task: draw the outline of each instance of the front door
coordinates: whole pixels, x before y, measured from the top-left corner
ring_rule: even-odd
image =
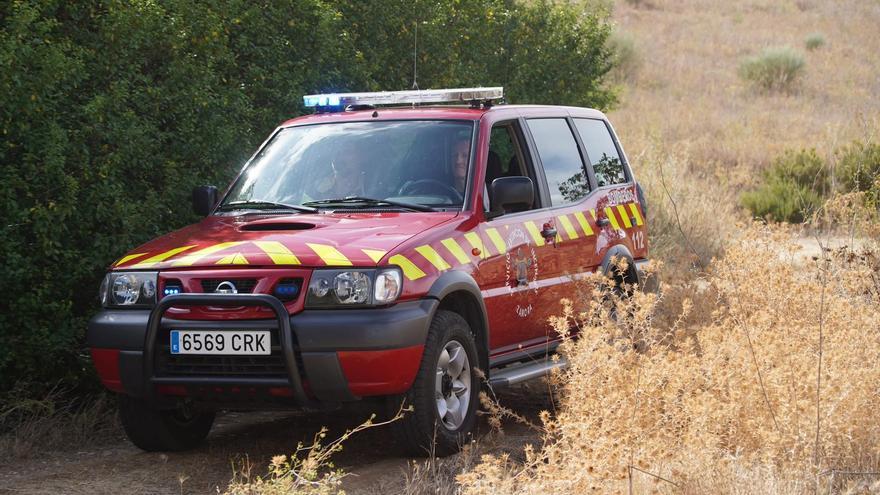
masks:
[[[493,355],[499,355],[546,343],[550,327],[547,318],[560,312],[548,297],[549,290],[560,276],[560,254],[555,233],[556,221],[551,211],[544,207],[546,200],[540,193],[540,180],[527,149],[525,135],[517,120],[493,125],[486,162],[486,190],[497,177],[530,176],[536,188],[534,205],[525,205],[518,211],[513,211],[483,223],[478,228],[480,238],[485,245],[486,257],[480,264],[477,272],[487,310],[491,330],[490,345]]]

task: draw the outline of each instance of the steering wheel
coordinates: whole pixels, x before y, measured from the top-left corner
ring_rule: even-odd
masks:
[[[462,202],[464,197],[453,187],[434,179],[420,179],[413,181],[408,181],[401,186],[397,193],[398,196],[414,195],[420,193],[440,193],[455,202]]]

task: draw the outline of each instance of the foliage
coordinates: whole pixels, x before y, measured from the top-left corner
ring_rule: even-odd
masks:
[[[804,71],[805,61],[802,55],[789,47],[766,48],[760,55],[747,58],[739,66],[739,76],[762,90],[785,92],[792,90]]]
[[[875,207],[880,207],[880,144],[855,142],[842,151],[838,166],[838,175],[842,186],[846,192],[865,192],[869,203]]]
[[[636,78],[644,62],[642,56],[637,47],[635,39],[631,34],[619,31],[615,31],[608,39],[609,48],[613,55],[613,67],[608,76],[617,83],[622,83],[627,82],[632,83]]]
[[[813,33],[806,38],[805,42],[805,46],[808,51],[813,51],[825,45],[826,41],[824,37],[821,33]]]
[[[796,152],[789,150],[775,160],[769,169],[765,170],[762,175],[764,180],[756,190],[744,193],[741,199],[743,204],[755,217],[766,218],[771,220],[798,223],[805,221],[811,214],[820,208],[830,188],[830,180],[827,167],[822,159],[816,154],[815,150],[803,150]]]
[[[493,0],[400,3],[308,0],[256,3],[245,0],[219,0],[215,2],[86,0],[82,2],[36,0],[0,3],[0,164],[0,213],[4,219],[0,239],[4,260],[0,285],[0,396],[21,379],[33,385],[35,394],[48,383],[94,386],[83,342],[87,319],[97,310],[96,289],[108,264],[142,242],[197,220],[188,207],[191,187],[206,183],[227,183],[265,136],[284,119],[302,114],[301,95],[326,90],[408,89],[411,84],[414,28],[418,22],[420,86],[504,85],[510,101],[576,104],[607,108],[615,98],[601,83],[611,63],[605,42],[609,28],[602,13],[585,13],[566,3]]]

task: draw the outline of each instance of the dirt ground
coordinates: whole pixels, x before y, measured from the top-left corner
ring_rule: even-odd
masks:
[[[298,442],[309,442],[322,426],[329,428],[328,439],[335,438],[349,428],[353,428],[369,417],[371,410],[366,404],[332,411],[316,413],[288,412],[241,413],[229,412],[220,415],[206,443],[192,452],[163,454],[143,452],[129,443],[120,430],[117,440],[100,447],[84,447],[74,450],[37,453],[26,459],[0,459],[0,494],[148,494],[198,494],[223,492],[233,476],[233,467],[249,461],[255,474],[263,474],[272,455],[291,454]],[[402,492],[412,459],[400,455],[386,426],[366,430],[351,438],[334,458],[336,466],[351,474],[344,479],[343,488],[349,494]],[[537,423],[537,414],[551,405],[545,382],[536,382],[499,391],[498,401]],[[481,452],[510,452],[516,457],[526,443],[539,441],[539,435],[526,426],[507,422],[502,435],[492,432],[479,440]],[[489,431],[484,419],[481,423],[481,435]]]

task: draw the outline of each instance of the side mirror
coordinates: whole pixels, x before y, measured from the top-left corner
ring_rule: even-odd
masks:
[[[513,177],[503,177],[494,179],[490,186],[491,208],[489,215],[490,219],[496,217],[516,208],[530,208],[534,201],[534,186],[532,181],[529,177],[519,176]]]
[[[205,216],[209,215],[216,204],[218,200],[218,190],[216,186],[208,185],[206,186],[198,186],[193,189],[192,194],[192,204],[194,212],[201,216]]]

